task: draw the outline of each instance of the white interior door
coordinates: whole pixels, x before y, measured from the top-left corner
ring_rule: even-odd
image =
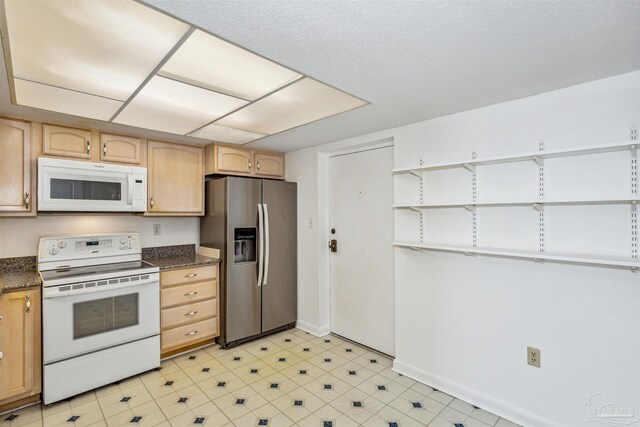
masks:
[[[331,331],[387,354],[393,355],[395,343],[394,313],[393,250],[393,181],[391,172],[393,167],[393,146],[331,157],[330,162],[330,227],[335,230],[335,234],[328,233],[328,239],[337,239],[337,252],[330,254]]]

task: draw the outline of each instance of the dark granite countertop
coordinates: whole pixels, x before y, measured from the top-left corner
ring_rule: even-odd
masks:
[[[161,271],[165,270],[204,265],[216,264],[220,260],[196,254],[195,245],[177,245],[175,246],[167,246],[142,249],[142,256],[143,260],[160,268]]]
[[[17,257],[15,258],[6,258],[0,259],[0,294],[8,292],[42,285],[42,280],[36,268],[36,257]]]

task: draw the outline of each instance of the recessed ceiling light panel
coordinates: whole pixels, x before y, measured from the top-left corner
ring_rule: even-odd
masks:
[[[190,136],[222,142],[237,144],[244,144],[266,136],[262,134],[254,133],[219,125],[215,124],[210,124],[190,134]]]
[[[15,84],[16,96],[18,104],[25,106],[100,120],[109,120],[112,116],[123,104],[122,102],[55,87],[27,81],[16,79]]]
[[[18,78],[114,99],[124,101],[133,93],[188,30],[188,25],[134,1],[93,0],[87,1],[63,0],[4,0],[5,5],[13,75]]]
[[[366,105],[367,102],[312,79],[304,78],[294,83],[289,86],[251,104],[246,107],[227,116],[216,122],[216,124],[227,126],[252,132],[270,135],[353,109]]]
[[[184,135],[246,104],[246,101],[162,77],[155,76],[145,86],[113,121],[113,122],[139,127]]]
[[[181,80],[186,81],[249,100],[254,100],[283,86],[301,77],[300,74],[200,30],[196,30],[183,45],[179,48],[162,68],[160,73]]]

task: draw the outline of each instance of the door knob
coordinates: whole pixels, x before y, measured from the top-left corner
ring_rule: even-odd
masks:
[[[331,252],[337,252],[337,240],[335,239],[331,239],[329,242],[329,247]]]

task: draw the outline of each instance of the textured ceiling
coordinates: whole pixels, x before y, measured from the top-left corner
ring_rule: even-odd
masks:
[[[251,146],[287,151],[359,135],[552,90],[580,83],[640,69],[640,0],[547,1],[430,1],[264,0],[145,0],[146,3],[291,68],[369,101],[371,105],[257,141]],[[19,109],[7,104],[7,93],[2,90],[0,112]]]

